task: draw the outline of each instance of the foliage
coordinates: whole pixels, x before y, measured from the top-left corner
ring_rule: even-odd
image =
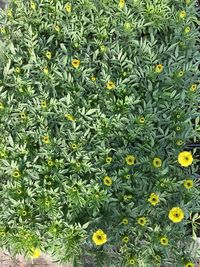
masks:
[[[0,64],[0,134],[0,198],[0,241],[1,247],[8,249],[13,253],[23,253],[33,258],[38,256],[38,250],[52,253],[59,262],[71,261],[74,266],[80,266],[84,260],[82,255],[92,255],[97,266],[160,266],[165,263],[171,263],[173,267],[186,265],[191,262],[195,262],[195,256],[190,252],[197,227],[194,219],[190,220],[199,209],[200,193],[196,176],[198,170],[194,150],[188,163],[186,153],[179,153],[188,150],[187,145],[198,136],[199,71],[198,67],[200,59],[197,43],[198,34],[195,1],[191,0],[119,0],[80,0],[68,2],[61,0],[12,0],[7,10],[1,11],[0,28],[1,41]],[[103,231],[103,242],[93,242],[92,237],[99,228]],[[176,214],[177,209],[181,216]]]

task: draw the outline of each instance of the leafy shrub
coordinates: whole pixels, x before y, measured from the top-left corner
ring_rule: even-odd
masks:
[[[35,259],[43,251],[53,254],[61,263],[70,260],[75,267],[83,263],[83,255],[92,255],[97,266],[159,266],[167,262],[174,266],[194,266],[195,258],[192,254],[191,248],[194,244],[197,214],[199,203],[199,190],[196,177],[197,167],[194,163],[192,153],[188,151],[187,146],[197,135],[198,119],[197,109],[199,98],[198,86],[199,80],[198,64],[200,59],[197,45],[197,36],[195,0],[126,0],[103,0],[99,1],[81,0],[67,2],[63,0],[13,0],[6,11],[1,11],[1,49],[0,80],[1,97],[0,108],[1,123],[0,164],[1,179],[0,228],[0,243],[2,248],[8,249],[13,253],[23,253]]]

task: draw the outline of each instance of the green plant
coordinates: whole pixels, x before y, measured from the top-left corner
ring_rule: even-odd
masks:
[[[193,266],[195,258],[190,249],[193,242],[190,226],[190,214],[199,210],[200,194],[196,177],[197,167],[191,153],[180,153],[187,150],[187,144],[197,136],[198,120],[193,126],[193,121],[198,115],[197,109],[199,100],[199,55],[197,43],[198,34],[196,13],[194,0],[160,0],[146,1],[134,0],[121,1],[101,0],[80,0],[68,2],[61,0],[15,0],[10,2],[9,9],[1,12],[0,91],[0,116],[1,120],[0,151],[1,200],[0,209],[0,245],[14,253],[23,253],[34,258],[39,256],[40,250],[50,252],[60,262],[71,261],[75,267],[82,264],[84,255],[92,255],[97,266],[160,266],[166,262],[176,266]]]

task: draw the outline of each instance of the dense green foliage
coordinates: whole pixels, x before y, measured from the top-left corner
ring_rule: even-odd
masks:
[[[83,262],[83,255],[92,255],[97,266],[159,266],[168,261],[173,267],[187,266],[196,260],[190,251],[194,244],[196,225],[200,201],[200,194],[196,178],[197,169],[195,155],[193,164],[184,167],[177,159],[180,152],[187,150],[186,145],[197,135],[196,130],[198,126],[199,76],[198,68],[200,57],[198,52],[195,1],[191,0],[126,0],[79,0],[68,2],[61,0],[15,0],[10,3],[9,9],[0,13],[0,38],[1,42],[0,65],[0,180],[0,245],[14,253],[24,253],[34,258],[38,256],[40,250],[52,253],[60,262],[71,261],[75,267]],[[170,219],[169,212],[174,207],[180,207],[185,217],[179,222],[174,222]],[[108,236],[103,245],[96,245],[92,237],[99,228]]]

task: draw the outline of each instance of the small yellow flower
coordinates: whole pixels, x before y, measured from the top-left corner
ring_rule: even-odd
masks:
[[[8,9],[7,14],[8,17],[12,17],[13,13],[12,15],[12,10],[10,9]]]
[[[116,86],[115,85],[112,81],[108,81],[106,85],[107,89],[112,90],[113,88],[114,90]]]
[[[43,73],[46,75],[48,75],[49,71],[47,67],[46,67],[44,68],[43,69]]]
[[[127,30],[127,31],[131,29],[132,25],[131,23],[127,22],[125,22],[124,25],[125,30]]]
[[[31,250],[31,256],[34,260],[34,258],[39,258],[41,254],[41,252],[39,248],[36,248],[32,247]]]
[[[100,47],[100,51],[103,53],[107,51],[107,47],[105,45],[101,45]]]
[[[125,158],[126,163],[129,165],[134,165],[135,161],[135,157],[131,155],[127,155]]]
[[[162,160],[160,158],[156,157],[154,158],[152,163],[155,168],[158,168],[162,166]]]
[[[77,150],[77,146],[74,142],[72,145],[71,143],[71,148],[75,150],[76,148]]]
[[[106,163],[111,163],[112,161],[112,157],[107,157],[106,159]]]
[[[45,55],[46,55],[46,57],[50,60],[52,56],[51,52],[49,51],[47,51]]]
[[[166,237],[162,237],[160,238],[160,242],[163,246],[167,246],[169,242],[168,238]]]
[[[49,166],[53,166],[53,162],[50,158],[47,162]]]
[[[2,102],[0,102],[0,110],[4,109],[4,106]]]
[[[140,117],[139,120],[139,121],[142,125],[145,121],[145,118],[144,117]]]
[[[76,59],[73,59],[71,62],[72,66],[77,69],[80,65],[80,60]]]
[[[18,178],[21,176],[19,171],[15,170],[12,174],[13,177]]]
[[[57,24],[54,28],[56,32],[60,32],[60,28]]]
[[[20,113],[20,118],[22,119],[26,119],[26,114],[23,112]]]
[[[192,92],[195,92],[197,89],[197,84],[192,84],[190,88],[191,93]]]
[[[122,224],[127,225],[129,222],[127,218],[125,218],[122,220]]]
[[[178,156],[178,161],[181,166],[186,167],[190,166],[191,165],[193,161],[193,157],[191,153],[192,152],[186,151],[182,151],[184,152],[180,152]]]
[[[27,214],[27,213],[24,209],[21,214],[23,215],[21,216],[26,216]]]
[[[129,242],[129,237],[128,236],[124,236],[122,240],[122,242],[127,243]]]
[[[47,144],[49,144],[50,143],[49,136],[45,135],[44,137],[43,135],[42,141]]]
[[[5,27],[1,26],[3,27],[0,27],[0,32],[4,34],[5,33],[6,33]]]
[[[71,13],[72,8],[70,3],[67,3],[65,6],[65,10],[69,13]]]
[[[75,120],[74,116],[69,114],[66,114],[64,115],[67,120],[71,121],[75,121]]]
[[[186,17],[186,13],[183,9],[179,14],[180,19],[181,18],[185,18]]]
[[[103,244],[107,242],[107,236],[103,230],[99,229],[97,231],[93,233],[92,239],[95,244],[96,245],[98,246]]]
[[[186,34],[190,32],[191,30],[191,29],[188,25],[184,30],[184,31]]]
[[[135,265],[135,263],[136,263],[134,259],[130,259],[129,262],[130,265]]]
[[[155,72],[157,73],[161,73],[162,72],[164,67],[163,64],[157,64],[155,68]]]
[[[147,224],[147,220],[146,217],[140,217],[139,219],[138,217],[137,223],[142,226],[145,226]]]
[[[120,0],[119,3],[119,8],[123,9],[125,5],[125,0]]]
[[[41,101],[41,106],[42,108],[46,108],[47,106],[46,101],[44,100]]]
[[[180,131],[181,129],[180,125],[179,127],[178,125],[176,128],[176,131]]]
[[[103,179],[103,181],[104,185],[109,186],[113,185],[112,184],[112,180],[109,176],[105,176]]]
[[[173,207],[169,212],[168,216],[171,221],[175,223],[181,222],[182,221],[184,217],[184,213],[182,209],[178,207]]]
[[[31,9],[35,10],[36,9],[36,5],[32,0],[31,2]]]
[[[154,193],[151,193],[150,197],[148,198],[148,202],[149,202],[154,206],[158,204],[159,202],[159,196]]]
[[[80,162],[77,162],[76,165],[79,169],[81,165]]]
[[[124,178],[126,179],[130,179],[130,175],[128,174],[129,175],[125,175]]]
[[[91,81],[95,82],[96,81],[96,77],[94,76],[92,76],[91,79]]]
[[[193,181],[189,179],[187,180],[185,180],[184,183],[184,187],[187,189],[189,189],[193,187]]]
[[[181,140],[177,140],[176,143],[176,145],[180,146],[183,145],[183,141]]]
[[[185,265],[185,267],[195,267],[195,265],[191,262],[187,262]]]
[[[18,67],[16,67],[15,70],[16,73],[20,73],[21,71],[22,70]]]
[[[177,75],[178,77],[182,77],[184,74],[184,72],[183,71],[179,71]]]

